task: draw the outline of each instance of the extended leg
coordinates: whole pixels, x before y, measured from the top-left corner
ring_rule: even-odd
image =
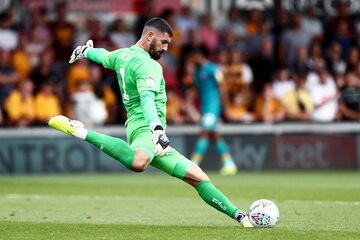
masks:
[[[132,170],[138,172],[144,171],[149,165],[150,160],[148,155],[144,151],[138,150],[134,151],[134,149],[127,143],[119,138],[117,138],[92,131],[88,131],[81,122],[75,120],[71,120],[64,116],[55,116],[49,120],[49,126],[54,128],[65,133],[76,137],[80,139],[85,140],[89,142],[110,156],[122,163],[123,165]]]
[[[151,164],[152,165],[165,172],[186,182],[195,188],[199,195],[207,204],[221,212],[236,220],[240,222],[246,227],[252,227],[245,213],[241,211],[229,201],[229,200],[220,190],[216,188],[210,180],[208,176],[196,165],[173,149],[170,150],[169,155],[161,157],[155,157]]]

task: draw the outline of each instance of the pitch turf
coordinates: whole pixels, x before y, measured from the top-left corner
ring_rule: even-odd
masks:
[[[0,239],[168,239],[307,239],[360,239],[360,172],[243,172],[234,177],[223,177],[210,173],[213,182],[237,205],[245,210],[255,199],[266,198],[274,200],[280,209],[280,221],[276,227],[269,229],[243,229],[237,223],[203,203],[194,190],[180,181],[160,173],[92,175],[84,175],[4,176],[0,177]]]

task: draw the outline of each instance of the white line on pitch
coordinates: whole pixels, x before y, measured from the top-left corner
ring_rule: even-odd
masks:
[[[3,196],[8,199],[29,199],[34,200],[51,199],[68,198],[66,199],[93,200],[98,200],[109,199],[116,200],[133,199],[137,199],[141,198],[152,199],[156,200],[160,197],[136,195],[132,196],[109,195],[65,195],[67,194],[62,195],[40,194],[21,194],[15,193],[13,194],[0,195],[0,200],[2,195]],[[186,200],[193,201],[193,198],[187,197],[181,197],[182,201]],[[174,198],[179,199],[179,197],[166,197],[169,198]]]
[[[345,205],[353,205],[357,206],[360,205],[360,202],[358,201],[332,201],[314,200],[287,200],[285,201],[286,203],[291,202],[307,202],[318,205],[324,204],[328,204]]]

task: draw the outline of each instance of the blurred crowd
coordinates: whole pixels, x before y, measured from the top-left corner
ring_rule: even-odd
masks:
[[[181,10],[165,9],[158,13],[154,12],[152,1],[145,1],[143,10],[131,25],[120,16],[110,23],[106,23],[100,18],[90,16],[83,20],[82,28],[77,22],[69,20],[68,4],[64,1],[57,4],[51,19],[48,8],[38,5],[19,18],[17,7],[11,6],[0,14],[0,126],[13,126],[26,127],[46,124],[48,118],[57,114],[65,114],[91,125],[115,124],[124,122],[126,118],[121,101],[116,75],[100,66],[85,59],[70,65],[68,61],[72,51],[78,45],[85,44],[86,40],[92,39],[95,46],[112,50],[133,45],[140,35],[144,23],[153,16],[160,16],[167,20],[173,28],[174,35],[168,52],[164,53],[159,61],[162,66],[167,87],[168,107],[167,117],[169,124],[188,124],[197,123],[200,118],[197,91],[193,83],[194,67],[187,57],[193,48],[203,48],[209,60],[217,63],[223,73],[227,99],[223,107],[222,121],[228,123],[257,122],[310,121],[323,122],[346,121],[360,121],[360,19],[350,15],[346,3],[339,0],[336,15],[325,18],[318,18],[315,8],[309,7],[305,13],[291,13],[280,7],[271,14],[260,8],[242,10],[232,7],[221,18],[210,13],[194,14],[189,6],[183,6]]]

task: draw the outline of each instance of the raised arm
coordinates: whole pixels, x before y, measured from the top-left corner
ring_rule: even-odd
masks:
[[[87,58],[106,67],[104,64],[107,62],[107,59],[110,54],[110,52],[103,48],[91,48],[86,51],[86,58]]]
[[[114,70],[113,68],[115,64],[114,63],[116,59],[116,54],[118,50],[116,51],[110,52],[103,48],[94,48],[93,42],[92,40],[88,40],[86,44],[82,46],[78,46],[73,52],[70,58],[69,63],[73,63],[76,61],[80,59],[87,58],[93,61],[102,65],[106,68]]]

